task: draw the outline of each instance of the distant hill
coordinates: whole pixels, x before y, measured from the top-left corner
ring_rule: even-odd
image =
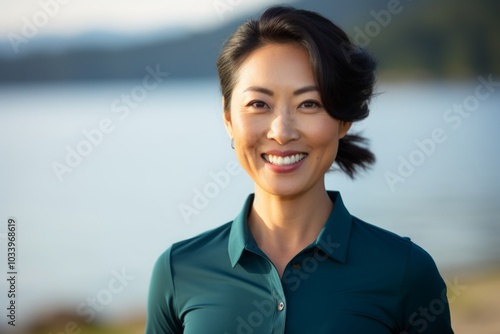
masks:
[[[377,38],[369,46],[373,53],[378,55],[381,70],[386,72],[399,73],[398,76],[419,73],[431,78],[453,79],[458,78],[474,78],[480,74],[489,74],[500,75],[500,1],[492,0],[471,1],[467,0],[441,0],[437,1],[423,0],[412,10],[401,13],[402,17]]]
[[[479,74],[500,74],[500,19],[500,0],[482,0],[474,2],[466,0],[421,0],[417,1],[401,0],[399,6],[388,7],[388,4],[397,4],[397,0],[360,0],[355,2],[339,1],[303,1],[296,2],[295,6],[317,11],[337,22],[359,43],[367,46],[379,60],[381,73],[402,78],[410,78],[416,75],[439,79],[469,78]],[[161,69],[170,73],[171,78],[204,77],[216,75],[215,60],[224,41],[243,20],[226,23],[218,29],[176,38],[168,37],[143,42],[134,40],[133,44],[122,43],[117,46],[93,46],[64,48],[60,45],[58,52],[40,51],[9,58],[0,56],[0,82],[98,80],[141,79],[145,74],[145,67],[159,64]]]

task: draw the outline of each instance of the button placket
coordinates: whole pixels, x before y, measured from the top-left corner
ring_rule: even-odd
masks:
[[[281,279],[275,267],[270,276],[270,280],[274,303],[274,318],[271,333],[285,333],[286,316],[286,312],[285,308],[286,304],[286,299],[282,284]]]

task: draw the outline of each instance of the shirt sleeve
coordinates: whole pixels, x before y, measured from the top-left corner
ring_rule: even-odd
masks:
[[[177,313],[177,309],[175,301],[175,292],[172,275],[171,266],[171,247],[159,257],[154,266],[150,283],[147,307],[147,316],[145,334],[179,334],[183,332],[181,323],[178,318]]]
[[[412,243],[408,262],[402,288],[404,292],[404,297],[402,307],[402,330],[400,334],[453,334],[451,323],[449,306],[446,285],[441,276],[434,261],[428,253],[418,246]]]

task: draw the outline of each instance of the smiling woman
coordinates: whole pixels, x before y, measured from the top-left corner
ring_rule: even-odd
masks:
[[[267,196],[279,196],[280,201],[286,198],[304,194],[315,188],[325,194],[323,182],[324,175],[331,167],[337,154],[339,139],[344,137],[351,123],[333,118],[325,109],[313,75],[307,51],[302,47],[290,43],[278,44],[273,43],[260,47],[241,65],[238,75],[238,81],[233,90],[229,109],[224,113],[226,126],[229,134],[234,140],[235,149],[238,159],[256,184],[256,197],[267,202],[273,200]],[[326,204],[331,201],[325,197]]]
[[[241,26],[224,46],[217,63],[223,97],[224,122],[240,163],[254,181],[255,193],[249,196],[241,212],[233,221],[191,239],[175,243],[157,260],[152,276],[149,297],[146,333],[286,333],[290,334],[317,333],[420,333],[445,334],[452,333],[445,285],[431,257],[422,249],[409,240],[369,224],[351,215],[344,206],[339,192],[325,190],[325,175],[335,163],[351,177],[374,162],[374,156],[364,145],[364,138],[348,133],[352,122],[368,117],[368,104],[373,92],[375,63],[370,55],[353,45],[342,30],[319,14],[287,7],[274,7],[267,10],[258,21],[249,21]]]

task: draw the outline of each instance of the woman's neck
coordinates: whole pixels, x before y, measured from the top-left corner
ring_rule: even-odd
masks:
[[[249,219],[249,226],[257,243],[262,250],[267,253],[285,254],[285,253],[294,255],[301,250],[314,241],[323,227],[332,209],[333,205],[323,185],[312,189],[301,195],[287,198],[274,195],[257,188],[255,192],[255,197]]]

